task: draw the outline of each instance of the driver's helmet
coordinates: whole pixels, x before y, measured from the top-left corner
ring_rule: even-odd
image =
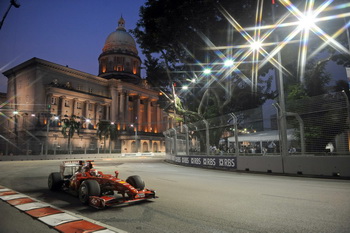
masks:
[[[91,175],[94,176],[98,176],[98,171],[95,169],[91,169],[90,172]]]
[[[83,172],[89,172],[90,170],[89,166],[83,166],[82,169]]]

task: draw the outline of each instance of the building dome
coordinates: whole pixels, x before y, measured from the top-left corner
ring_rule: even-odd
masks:
[[[118,26],[116,30],[108,35],[101,53],[98,59],[99,61],[99,76],[108,79],[120,79],[129,82],[137,83],[140,79],[140,72],[141,60],[138,55],[138,52],[134,38],[126,31],[125,26],[125,20],[121,17],[118,22]]]
[[[125,22],[123,18],[121,18],[118,22],[118,26],[115,32],[110,33],[106,40],[102,51],[105,52],[114,51],[118,51],[122,53],[132,53],[137,55],[138,53],[136,46],[135,40],[133,38],[125,29]]]

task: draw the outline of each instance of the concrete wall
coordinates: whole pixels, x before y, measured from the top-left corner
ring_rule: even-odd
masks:
[[[282,164],[282,160],[280,156],[238,156],[237,159],[237,170],[247,171],[264,172],[283,173]]]
[[[283,159],[283,165],[282,162],[282,158],[278,156],[274,157],[266,156],[239,156],[237,159],[237,170],[241,170],[244,171],[249,169],[249,171],[278,173],[308,175],[333,176],[350,177],[350,157],[332,156],[324,156],[320,157],[312,156],[288,156]]]
[[[282,159],[280,156],[240,156],[232,158],[236,158],[236,169],[234,170],[241,171],[261,172],[270,173],[275,173],[297,175],[324,176],[333,176],[350,178],[350,156],[288,156]],[[188,165],[183,163],[181,158],[185,156],[172,156],[166,155],[167,159],[179,164]],[[209,166],[201,165],[201,167],[209,167],[216,168],[213,166]],[[210,156],[213,158],[220,158],[220,156]]]
[[[288,156],[283,159],[283,165],[282,162],[282,158],[279,156],[239,156],[237,159],[237,170],[246,171],[267,172],[278,173],[293,174],[308,175],[335,176],[350,177],[350,157],[332,156],[324,156],[320,157],[314,156]]]
[[[297,174],[298,173],[314,175],[333,176],[350,177],[350,157],[333,156],[311,157],[298,157],[294,156],[292,157],[286,157],[284,165],[285,173]]]

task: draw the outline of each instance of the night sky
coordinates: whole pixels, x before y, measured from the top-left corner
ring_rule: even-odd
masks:
[[[2,75],[3,72],[31,58],[36,57],[85,72],[96,75],[98,71],[98,57],[102,51],[105,40],[110,33],[116,29],[119,19],[122,15],[126,22],[126,30],[134,29],[139,18],[139,8],[144,4],[145,0],[36,0],[32,1],[18,0],[16,1],[21,4],[20,8],[12,7],[3,24],[0,34],[0,92],[7,92],[7,78]],[[10,0],[0,0],[0,14],[1,20],[10,4]],[[143,59],[139,48],[139,56]]]
[[[139,8],[144,4],[146,0],[36,0],[32,1],[16,0],[21,4],[20,8],[16,8],[12,7],[0,31],[0,92],[7,92],[7,78],[1,74],[7,70],[31,58],[36,57],[55,63],[79,70],[90,74],[97,75],[98,71],[98,57],[102,51],[105,40],[110,33],[116,29],[119,18],[122,15],[126,22],[126,30],[134,29],[139,18]],[[331,85],[334,85],[335,81],[341,79],[346,80],[345,68],[333,64],[329,64],[329,69],[332,74],[332,80]],[[0,16],[2,19],[11,0],[0,0]],[[144,60],[140,50],[139,48],[139,54],[142,61]],[[142,77],[146,76],[143,69]]]

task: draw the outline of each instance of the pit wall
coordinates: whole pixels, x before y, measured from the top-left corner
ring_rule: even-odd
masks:
[[[245,171],[269,173],[274,173],[296,175],[303,175],[333,177],[343,177],[350,178],[350,157],[334,156],[324,156],[320,157],[310,156],[288,156],[283,158],[279,156],[248,156],[228,157],[214,156],[210,157],[202,156],[171,156],[167,155],[166,157],[168,161],[174,162],[178,164],[200,167],[223,168],[228,168],[240,171]],[[203,163],[203,158],[210,161],[216,161],[215,166],[205,165]],[[228,164],[227,159],[231,159]],[[194,164],[190,163],[194,160]],[[198,159],[202,157],[202,160]],[[235,163],[233,167],[233,162]]]

